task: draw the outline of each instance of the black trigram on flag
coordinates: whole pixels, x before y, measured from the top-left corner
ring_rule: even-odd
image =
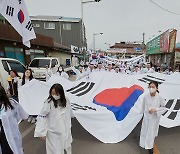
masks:
[[[96,111],[96,109],[92,107],[88,106],[84,106],[74,103],[72,103],[71,106],[73,110],[89,110]]]
[[[159,83],[157,84],[163,84],[161,83],[165,82],[165,80],[160,78],[159,78],[149,75],[146,76],[141,79],[138,79],[139,81],[147,83],[147,84],[151,82],[151,81],[155,81]]]
[[[14,10],[14,8],[9,6],[7,6],[6,13],[6,15],[13,16]]]
[[[23,3],[22,2],[22,0],[19,0],[19,4]]]
[[[82,82],[80,83],[76,86],[67,90],[67,92],[71,92],[69,93],[74,94],[77,96],[82,96],[86,94],[94,87],[95,83],[91,82]]]
[[[174,120],[176,118],[177,114],[180,109],[180,99],[172,99],[168,100],[166,104],[166,108],[169,109],[162,115],[165,116],[169,119]]]
[[[29,30],[30,31],[31,31],[33,27],[31,21],[29,21],[26,26],[25,28]]]

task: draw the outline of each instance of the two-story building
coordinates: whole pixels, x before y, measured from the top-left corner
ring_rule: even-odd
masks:
[[[114,56],[118,58],[130,58],[136,56],[134,57],[141,55],[145,53],[146,48],[144,44],[143,43],[141,44],[133,42],[120,42],[116,43],[112,46],[110,48],[106,53],[111,56]]]
[[[66,46],[70,48],[71,46],[72,45],[78,47],[80,50],[81,52],[82,47],[87,48],[86,38],[85,33],[85,26],[83,26],[84,30],[84,34],[83,36],[82,33],[82,22],[81,18],[76,18],[57,16],[31,16],[31,21],[32,21],[35,32],[46,36],[52,37],[54,40],[56,42],[62,45]],[[83,38],[84,35],[84,39]]]

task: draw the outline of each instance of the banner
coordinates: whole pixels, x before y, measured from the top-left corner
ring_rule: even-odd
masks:
[[[75,46],[71,45],[71,53],[79,53],[79,48]]]
[[[77,119],[84,128],[90,133],[98,139],[104,143],[116,143],[121,141],[125,139],[137,125],[141,119],[143,115],[142,106],[142,99],[145,94],[149,92],[148,87],[148,83],[153,80],[159,82],[159,88],[160,94],[166,101],[166,106],[167,110],[162,116],[160,123],[163,126],[169,128],[174,127],[180,125],[180,97],[179,93],[180,89],[180,74],[167,75],[156,73],[136,75],[131,75],[121,74],[106,72],[93,72],[90,76],[74,82],[68,80],[55,75],[53,75],[47,83],[35,80],[33,80],[25,85],[19,88],[19,97],[20,103],[27,112],[31,115],[37,115],[42,107],[45,100],[48,96],[48,92],[51,86],[55,83],[59,83],[63,85],[66,95],[70,100],[74,113]]]
[[[22,37],[23,41],[23,44],[30,48],[30,40],[36,38],[32,24],[29,16],[28,13],[24,0],[0,0],[0,12],[6,19],[14,28]]]

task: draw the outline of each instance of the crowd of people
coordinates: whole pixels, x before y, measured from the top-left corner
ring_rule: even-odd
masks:
[[[22,108],[18,102],[18,88],[26,84],[33,79],[32,71],[30,69],[26,69],[21,79],[16,70],[11,70],[9,73],[9,78],[7,79],[8,85],[6,91],[0,84],[0,153],[5,154],[23,154],[22,141],[18,127],[18,121],[22,119],[28,119],[28,122],[35,123],[36,119],[37,119],[34,137],[38,137],[46,141],[46,150],[47,154],[64,154],[64,150],[68,154],[72,153],[71,145],[72,141],[71,128],[71,118],[74,117],[71,107],[69,99],[65,95],[63,87],[59,83],[55,84],[50,88],[48,97],[44,103],[39,115],[28,115]],[[164,113],[165,102],[158,93],[158,86],[157,82],[153,82],[149,83],[149,93],[144,98],[143,103],[142,114],[144,114],[140,138],[140,146],[146,149],[148,149],[150,154],[154,153],[153,152],[153,144],[159,128],[160,115]],[[105,71],[109,72],[129,74],[133,75],[147,73],[152,73],[159,70],[158,68],[152,67],[150,63],[148,63],[145,65],[140,64],[132,65],[125,64],[121,66],[110,63],[106,64],[99,62],[97,64],[92,62],[87,65],[79,65],[79,68],[72,67],[72,69],[76,74],[76,80],[78,80],[89,75],[90,73],[94,72]],[[68,79],[69,75],[65,72],[63,67],[61,65],[55,74]],[[53,75],[52,71],[47,68],[47,72],[46,74],[47,80]],[[163,73],[171,74],[171,70],[169,69]],[[148,124],[149,119],[151,120],[151,125]]]

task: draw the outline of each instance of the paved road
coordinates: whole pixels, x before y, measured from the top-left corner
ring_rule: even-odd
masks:
[[[129,136],[123,141],[119,143],[115,144],[106,144],[102,143],[94,137],[87,132],[78,122],[75,118],[72,122],[73,123],[72,132],[73,136],[72,153],[75,154],[148,154],[146,150],[141,149],[138,144],[139,140],[139,138],[140,126],[137,126]],[[160,127],[160,132],[158,137],[156,140],[156,144],[161,154],[180,154],[180,127],[179,127],[168,129]],[[23,145],[25,153],[26,154],[45,154],[45,142],[33,137],[34,127],[34,125],[30,124],[25,121],[20,124],[20,130],[22,134],[23,138]]]

